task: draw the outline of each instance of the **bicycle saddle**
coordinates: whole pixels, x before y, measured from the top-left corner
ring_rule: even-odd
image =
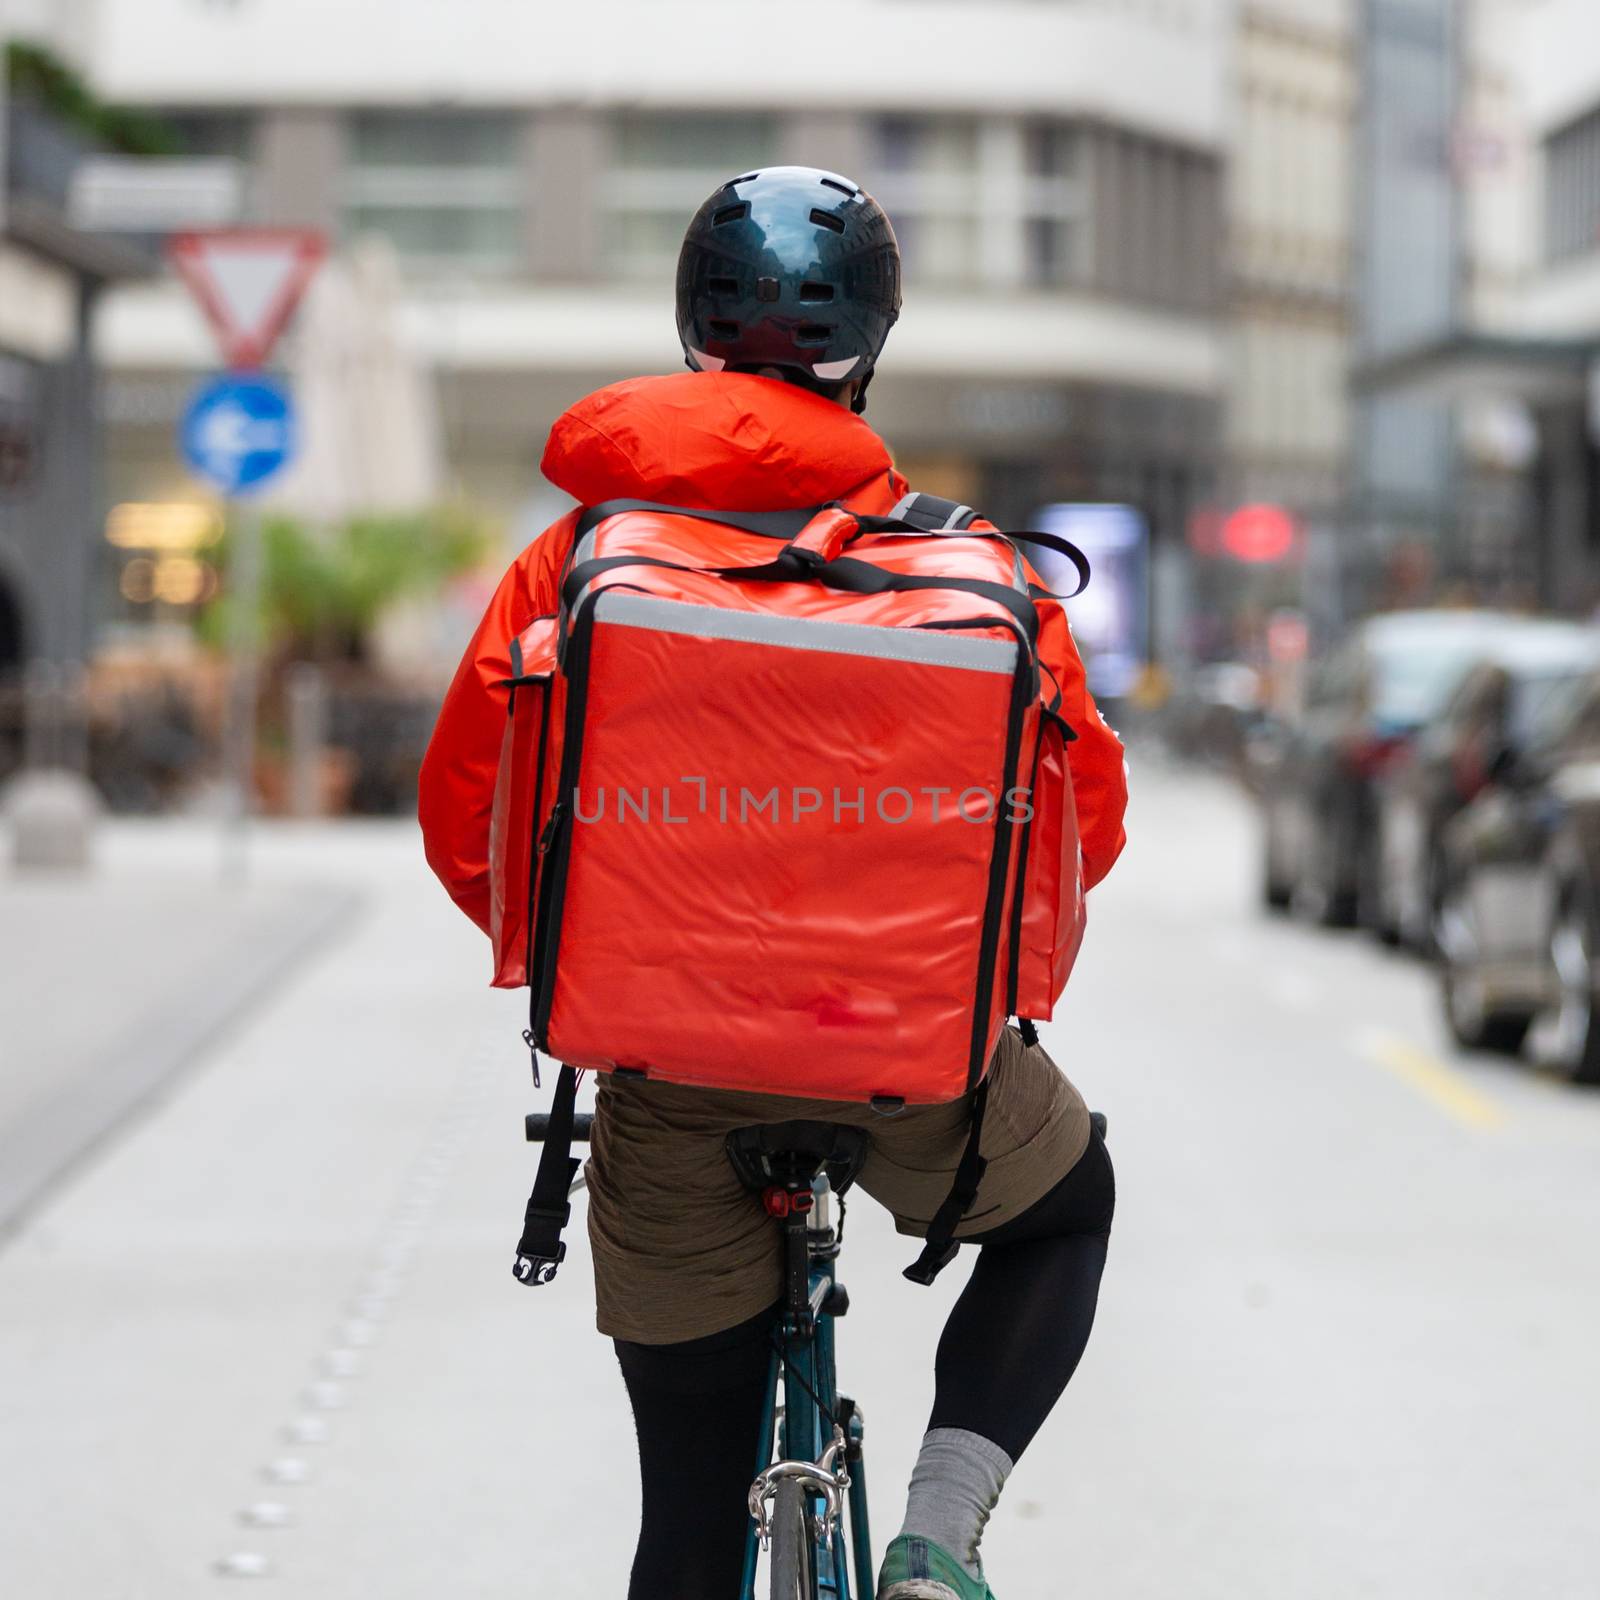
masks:
[[[825,1169],[830,1187],[837,1194],[843,1193],[859,1173],[871,1146],[870,1136],[866,1129],[819,1121],[797,1120],[737,1128],[728,1134],[725,1145],[727,1156],[737,1176],[746,1187],[757,1193],[775,1184],[796,1187],[806,1187]]]

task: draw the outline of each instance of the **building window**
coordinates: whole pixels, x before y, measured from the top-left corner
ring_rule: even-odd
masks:
[[[199,158],[224,158],[235,160],[248,167],[254,159],[255,149],[256,119],[251,113],[228,110],[180,110],[159,112],[160,121],[172,130],[184,155]]]
[[[980,168],[978,126],[971,118],[882,117],[873,125],[867,186],[891,216],[902,253],[907,282],[969,284],[978,277],[980,261]]]
[[[520,156],[522,121],[515,113],[359,112],[350,119],[343,193],[343,222],[346,235],[374,232],[387,236],[407,266],[422,269],[514,270],[524,254],[523,177]]]
[[[1553,134],[1545,145],[1546,183],[1545,229],[1547,257],[1552,262],[1568,261],[1600,250],[1600,108]]]
[[[1030,125],[1025,132],[1024,209],[1024,279],[1030,286],[1043,287],[1081,283],[1089,278],[1091,267],[1088,230],[1089,192],[1085,139],[1081,129],[1056,122]]]
[[[703,201],[726,180],[777,161],[779,134],[777,118],[760,114],[717,114],[631,113],[617,116],[612,125],[611,158],[601,195],[601,248],[604,267],[614,276],[649,279],[673,272],[688,222]]]
[[[1102,237],[1096,269],[1099,286],[1124,298],[1182,310],[1205,311],[1215,306],[1218,291],[1219,219],[1221,212],[1220,170],[1214,157],[1139,134],[1109,129],[1097,134],[1096,226]]]

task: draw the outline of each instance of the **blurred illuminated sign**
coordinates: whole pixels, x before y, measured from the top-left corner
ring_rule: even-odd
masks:
[[[1091,565],[1092,579],[1082,594],[1065,603],[1074,637],[1086,661],[1090,689],[1098,696],[1118,698],[1130,692],[1147,656],[1149,529],[1141,513],[1128,505],[1100,503],[1059,503],[1042,507],[1032,522],[1039,530],[1066,538],[1084,552]],[[1028,556],[1049,587],[1067,594],[1078,581],[1069,561],[1049,549],[1031,546]]]
[[[223,531],[222,517],[214,506],[189,502],[124,502],[113,507],[107,516],[106,537],[108,542],[119,548],[153,550],[190,551],[216,543]]]
[[[157,559],[141,556],[129,561],[124,567],[119,582],[120,593],[131,603],[142,605],[157,602],[180,607],[200,603],[213,598],[219,587],[219,574],[211,564],[186,556],[163,556]]]
[[[182,607],[211,600],[219,586],[219,576],[213,564],[199,558],[197,553],[216,543],[223,533],[223,520],[216,507],[190,502],[124,502],[113,507],[107,516],[106,539],[112,546],[135,553],[123,566],[119,580],[120,593],[133,605],[157,603]]]
[[[1253,504],[1241,507],[1229,515],[1222,524],[1221,541],[1224,552],[1239,561],[1250,563],[1269,563],[1283,560],[1295,551],[1298,541],[1298,525],[1296,519],[1281,507],[1270,504]]]
[[[1224,556],[1246,564],[1269,564],[1282,561],[1299,554],[1301,526],[1295,516],[1280,505],[1252,502],[1225,514],[1213,509],[1200,510],[1192,517],[1189,528],[1189,544],[1199,554],[1212,557]]]

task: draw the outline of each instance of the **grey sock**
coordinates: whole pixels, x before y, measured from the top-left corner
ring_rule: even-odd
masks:
[[[978,1549],[983,1531],[1014,1463],[996,1443],[966,1429],[940,1428],[926,1432],[912,1476],[902,1534],[929,1538],[961,1562],[971,1576],[981,1581],[983,1574]]]

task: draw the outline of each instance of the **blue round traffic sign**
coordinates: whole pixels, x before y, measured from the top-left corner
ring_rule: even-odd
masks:
[[[285,465],[295,452],[296,420],[290,395],[284,384],[263,375],[229,375],[206,381],[191,399],[180,425],[180,448],[189,468],[230,496],[262,485]]]

